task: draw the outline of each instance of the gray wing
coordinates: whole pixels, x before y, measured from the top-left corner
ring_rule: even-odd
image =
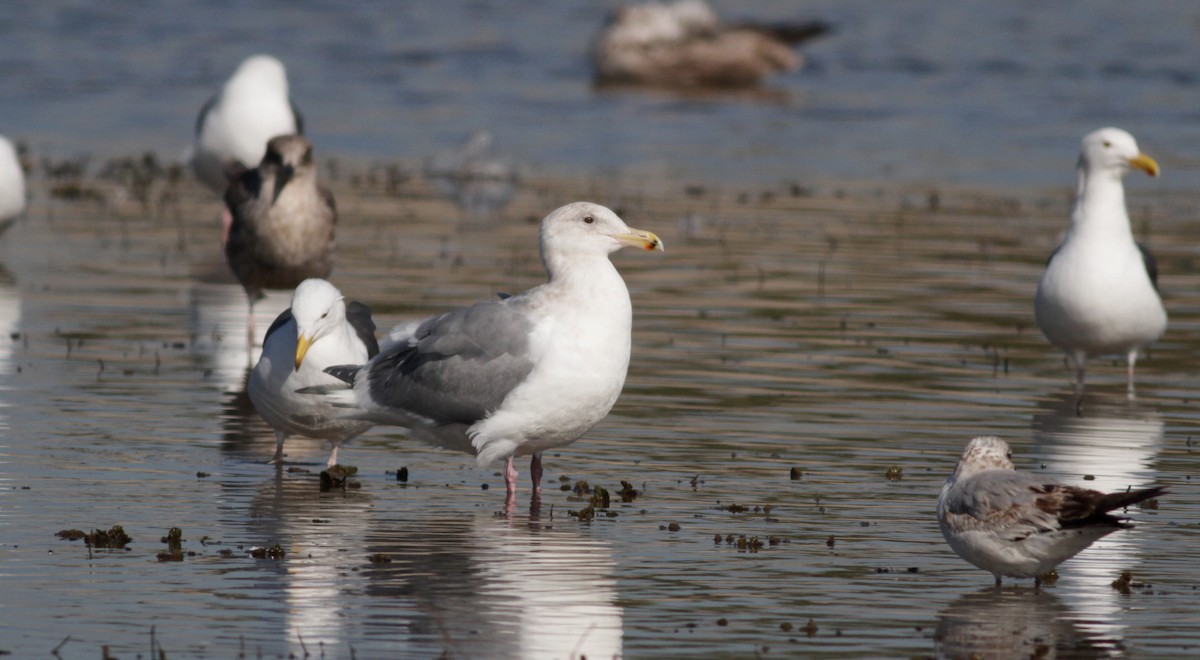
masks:
[[[219,94],[215,94],[209,98],[201,108],[197,117],[195,128],[195,135],[199,136],[203,129],[207,117],[209,113],[216,104],[218,102]]]
[[[1148,275],[1156,291],[1158,290],[1157,282],[1158,278],[1158,268],[1156,259],[1144,243],[1138,242],[1136,244],[1141,254]]]
[[[293,316],[290,307],[279,314],[268,329],[263,339],[263,345],[265,346],[270,339],[272,335],[288,322],[292,320]]]
[[[375,334],[376,326],[371,316],[371,311],[368,306],[357,301],[352,301],[347,305],[346,318],[350,325],[354,328],[356,336],[366,346],[369,360],[379,353],[379,346]]]
[[[946,509],[951,513],[968,515],[979,520],[1009,516],[1019,517],[1022,510],[1031,512],[1037,510],[1038,498],[1048,488],[1058,487],[1052,480],[1036,478],[1025,473],[1007,470],[990,470],[961,481],[950,492],[946,500]]]
[[[524,381],[533,368],[529,342],[533,324],[522,308],[510,300],[478,303],[470,307],[458,309],[422,322],[407,341],[398,341],[377,356],[368,367],[370,397],[379,405],[418,414],[440,424],[472,424],[498,408],[508,394]]]
[[[293,116],[296,129],[296,134],[300,135],[304,135],[304,119],[299,109],[295,103],[289,99],[289,105]]]

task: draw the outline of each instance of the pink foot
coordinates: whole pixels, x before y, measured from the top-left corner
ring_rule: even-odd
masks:
[[[223,207],[220,221],[222,228],[222,248],[223,252],[228,242],[230,232],[233,219],[228,207]]]
[[[504,473],[507,497],[514,498],[517,488],[517,479],[518,475],[517,471],[513,465],[513,457],[509,456],[506,460]]]

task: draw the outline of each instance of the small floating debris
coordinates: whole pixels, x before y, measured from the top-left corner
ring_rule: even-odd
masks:
[[[396,471],[396,481],[403,483],[408,483],[409,473],[408,468],[405,466]]]
[[[1125,595],[1131,594],[1132,577],[1132,571],[1123,571],[1118,578],[1111,583],[1111,587],[1116,590]]]
[[[358,482],[347,481],[350,477],[358,473],[358,468],[354,466],[343,466],[339,464],[330,467],[320,473],[320,492],[326,492],[335,488],[360,488],[361,484]]]
[[[1154,510],[1158,510],[1159,506],[1159,502],[1158,498],[1151,498],[1138,503],[1139,508],[1146,509]]]
[[[196,477],[200,479],[206,478],[210,476],[211,476],[211,474],[207,472],[201,471],[197,471],[196,473]]]
[[[611,502],[611,498],[608,490],[598,486],[593,489],[592,495],[590,499],[590,503],[592,507],[600,509],[605,509],[609,508]]]
[[[793,624],[789,622],[784,622],[779,625],[782,632],[790,632],[793,628]]]
[[[827,547],[834,548],[836,544],[836,539],[834,535],[831,535],[827,538],[826,543]]]
[[[815,624],[814,620],[810,618],[806,626],[802,629],[809,638],[813,637],[818,633],[819,627]]]
[[[383,563],[391,563],[392,559],[384,553],[374,553],[367,558],[372,563],[378,564]]]
[[[888,480],[894,482],[901,481],[903,477],[903,468],[895,465],[888,468],[885,475]]]
[[[273,559],[277,560],[282,559],[286,556],[286,552],[278,543],[269,547],[255,546],[249,549],[250,556],[256,559]]]
[[[572,489],[575,494],[580,496],[591,493],[592,489],[586,480],[577,480],[574,485],[573,489]]]
[[[623,480],[620,482],[622,487],[618,494],[622,502],[632,502],[641,493],[635,489],[630,482]]]
[[[1046,586],[1055,584],[1059,578],[1058,570],[1053,569],[1038,577],[1038,579],[1043,586]]]
[[[104,548],[117,549],[124,548],[128,543],[132,542],[132,538],[128,536],[120,525],[115,525],[108,530],[94,530],[90,533],[85,533],[81,530],[75,529],[62,530],[56,533],[57,537],[69,541],[84,540],[86,545],[93,548]]]
[[[726,618],[722,617],[716,621],[716,624],[723,627],[728,625],[728,621]]]
[[[572,510],[568,510],[568,515],[578,518],[579,521],[591,521],[595,516],[595,508],[590,505],[579,511]]]
[[[184,555],[182,548],[182,530],[178,527],[172,527],[165,536],[161,537],[160,542],[168,544],[168,551],[157,553],[156,557],[160,562],[175,561],[183,561]]]
[[[803,475],[802,471],[797,467],[792,467],[790,470],[790,480],[800,480]]]

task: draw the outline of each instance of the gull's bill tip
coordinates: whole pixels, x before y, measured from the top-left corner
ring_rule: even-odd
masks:
[[[657,235],[652,232],[644,230],[630,228],[629,232],[616,235],[614,237],[622,246],[631,247],[636,247],[651,251],[656,250],[661,251],[665,250],[662,240]]]
[[[1143,171],[1151,177],[1157,177],[1160,172],[1159,164],[1151,157],[1145,154],[1140,153],[1136,156],[1128,161],[1130,166]]]

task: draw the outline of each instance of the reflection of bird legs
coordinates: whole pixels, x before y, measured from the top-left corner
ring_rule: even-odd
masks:
[[[1135,367],[1138,355],[1138,351],[1136,348],[1131,350],[1127,354],[1127,397],[1130,401],[1136,399],[1134,380]]]

